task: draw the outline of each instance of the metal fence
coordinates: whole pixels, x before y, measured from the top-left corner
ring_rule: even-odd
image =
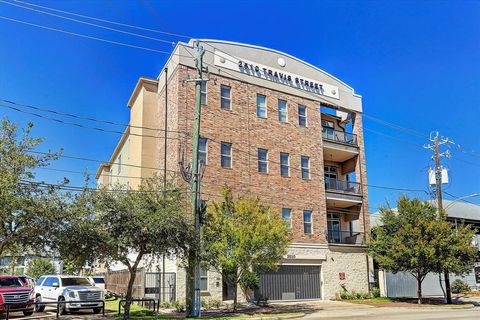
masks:
[[[166,301],[171,302],[176,300],[176,274],[173,272],[168,272],[164,273],[158,272],[146,272],[144,280],[144,296],[149,298],[153,298],[159,301]]]

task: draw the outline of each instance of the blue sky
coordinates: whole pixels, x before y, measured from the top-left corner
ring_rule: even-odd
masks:
[[[451,182],[444,190],[458,197],[480,191],[480,143],[477,120],[480,116],[480,2],[476,1],[178,1],[103,1],[70,0],[66,1],[36,1],[32,3],[92,16],[196,37],[230,40],[269,47],[291,54],[317,66],[347,83],[363,96],[364,114],[427,134],[434,130],[438,130],[462,146],[461,150],[452,147],[452,160],[441,160],[449,168]],[[139,76],[156,77],[165,62],[165,55],[80,38],[0,19],[0,98],[98,118],[127,123],[129,112],[126,103]],[[365,119],[364,127],[377,132],[365,131],[368,184],[416,189],[427,189],[427,168],[432,165],[431,153],[417,146],[427,143],[426,139]],[[64,154],[107,160],[118,139],[119,135],[85,130],[34,118],[35,134],[47,138],[41,150],[64,148]],[[0,3],[0,15],[6,17],[70,31],[162,50],[171,51],[172,47],[167,44],[120,34],[40,14]],[[370,187],[369,193],[372,212],[385,201],[394,204],[399,192]],[[98,164],[65,159],[56,162],[52,168],[95,172]],[[71,179],[71,185],[82,185],[82,175],[41,170],[37,178],[50,182],[60,181],[64,175]],[[23,124],[32,118],[1,107],[1,114]],[[175,37],[144,33],[150,36],[176,41]],[[427,197],[421,192],[408,192],[412,196]],[[480,198],[470,200],[480,204]]]

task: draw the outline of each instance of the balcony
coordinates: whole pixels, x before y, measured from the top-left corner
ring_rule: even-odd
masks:
[[[357,245],[364,245],[364,236],[362,232],[343,231],[337,230],[327,230],[327,237],[328,243],[333,244]]]
[[[332,128],[326,127],[322,127],[322,135],[324,154],[324,159],[330,161],[343,162],[351,159],[358,155],[358,147],[357,136],[354,134],[342,131],[335,130]]]
[[[355,134],[350,133],[342,131],[331,129],[333,128],[323,127],[322,130],[322,139],[338,143],[354,146],[358,146],[357,142],[357,138]]]
[[[362,202],[362,192],[360,183],[339,180],[331,178],[325,177],[325,190],[326,194],[327,206],[341,208],[345,208],[361,204]]]

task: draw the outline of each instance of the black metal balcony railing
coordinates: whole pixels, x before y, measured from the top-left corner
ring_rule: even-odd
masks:
[[[361,185],[355,182],[343,181],[331,178],[329,178],[325,177],[325,185],[326,191],[338,191],[350,193],[361,194]]]
[[[322,127],[322,135],[323,139],[355,146],[358,146],[357,141],[357,137],[355,134],[342,131],[335,130],[331,128],[326,127]]]
[[[327,235],[328,243],[341,244],[358,245],[362,245],[364,244],[364,240],[363,233],[361,232],[342,231],[334,230],[327,230]]]

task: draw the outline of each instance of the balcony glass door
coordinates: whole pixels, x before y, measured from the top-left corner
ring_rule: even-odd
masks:
[[[339,215],[334,213],[328,213],[327,220],[328,235],[328,239],[330,243],[341,243],[341,236],[340,219]]]
[[[325,166],[324,169],[325,184],[326,190],[336,190],[338,189],[337,184],[337,168],[334,166]]]

